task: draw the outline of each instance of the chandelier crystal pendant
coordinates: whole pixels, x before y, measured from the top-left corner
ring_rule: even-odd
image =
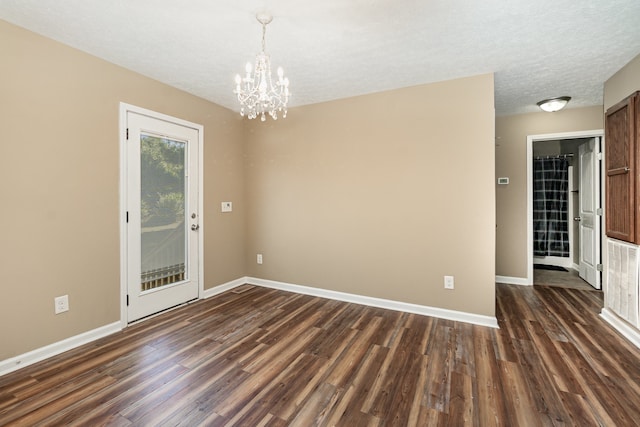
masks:
[[[275,121],[278,117],[278,113],[282,113],[282,117],[286,118],[288,101],[290,96],[288,78],[284,77],[284,72],[281,66],[277,68],[277,82],[273,84],[272,77],[270,58],[265,52],[265,42],[266,26],[274,19],[269,15],[257,15],[256,19],[262,24],[262,50],[256,57],[255,66],[248,62],[245,67],[246,73],[244,78],[238,74],[235,78],[236,86],[234,91],[241,106],[240,114],[254,120],[260,114],[262,122],[266,120],[265,114],[269,114]]]

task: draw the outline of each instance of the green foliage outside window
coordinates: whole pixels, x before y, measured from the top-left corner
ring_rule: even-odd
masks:
[[[154,227],[184,222],[185,164],[185,144],[164,138],[142,135],[141,140],[141,168],[144,172],[141,177],[141,221],[143,227]]]

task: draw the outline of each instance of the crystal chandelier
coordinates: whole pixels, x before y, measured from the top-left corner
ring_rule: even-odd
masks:
[[[243,79],[239,74],[235,76],[236,86],[235,93],[241,106],[240,114],[254,120],[260,114],[262,122],[266,120],[265,112],[269,114],[275,121],[278,117],[279,111],[285,119],[287,112],[287,105],[290,95],[289,88],[289,80],[284,75],[282,67],[278,67],[277,71],[278,79],[274,86],[272,78],[270,58],[265,52],[265,41],[266,25],[272,21],[272,16],[266,15],[257,15],[257,19],[262,25],[262,51],[257,55],[255,64],[252,68],[251,62],[246,64],[246,74]]]

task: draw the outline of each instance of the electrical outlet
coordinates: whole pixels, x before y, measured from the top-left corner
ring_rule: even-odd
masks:
[[[444,276],[444,288],[447,289],[454,289],[454,276]]]
[[[55,314],[59,314],[65,312],[69,310],[69,304],[68,295],[65,295],[54,298]]]
[[[257,254],[257,264],[262,264],[263,262],[263,258],[262,254]]]

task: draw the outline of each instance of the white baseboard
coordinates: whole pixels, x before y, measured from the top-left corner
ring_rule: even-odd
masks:
[[[640,331],[636,329],[621,319],[614,313],[610,310],[604,307],[599,315],[616,330],[631,342],[637,347],[640,348]]]
[[[353,294],[287,283],[261,279],[252,277],[247,277],[247,283],[255,285],[308,295],[358,304],[387,309],[406,312],[473,324],[495,328],[498,328],[497,318],[493,317],[439,308],[408,303]]]
[[[247,283],[247,276],[239,278],[203,291],[202,298],[206,299],[227,291]]]
[[[579,264],[577,264],[573,263],[572,265],[572,269],[576,271],[577,272],[579,272],[580,268],[579,269]]]
[[[506,276],[499,276],[497,275],[495,279],[496,283],[511,284],[513,285],[532,286],[532,282],[530,284],[527,278],[514,277]]]
[[[17,356],[6,360],[0,361],[0,376],[28,366],[45,359],[75,348],[120,331],[122,330],[120,321],[118,321],[80,334]]]

